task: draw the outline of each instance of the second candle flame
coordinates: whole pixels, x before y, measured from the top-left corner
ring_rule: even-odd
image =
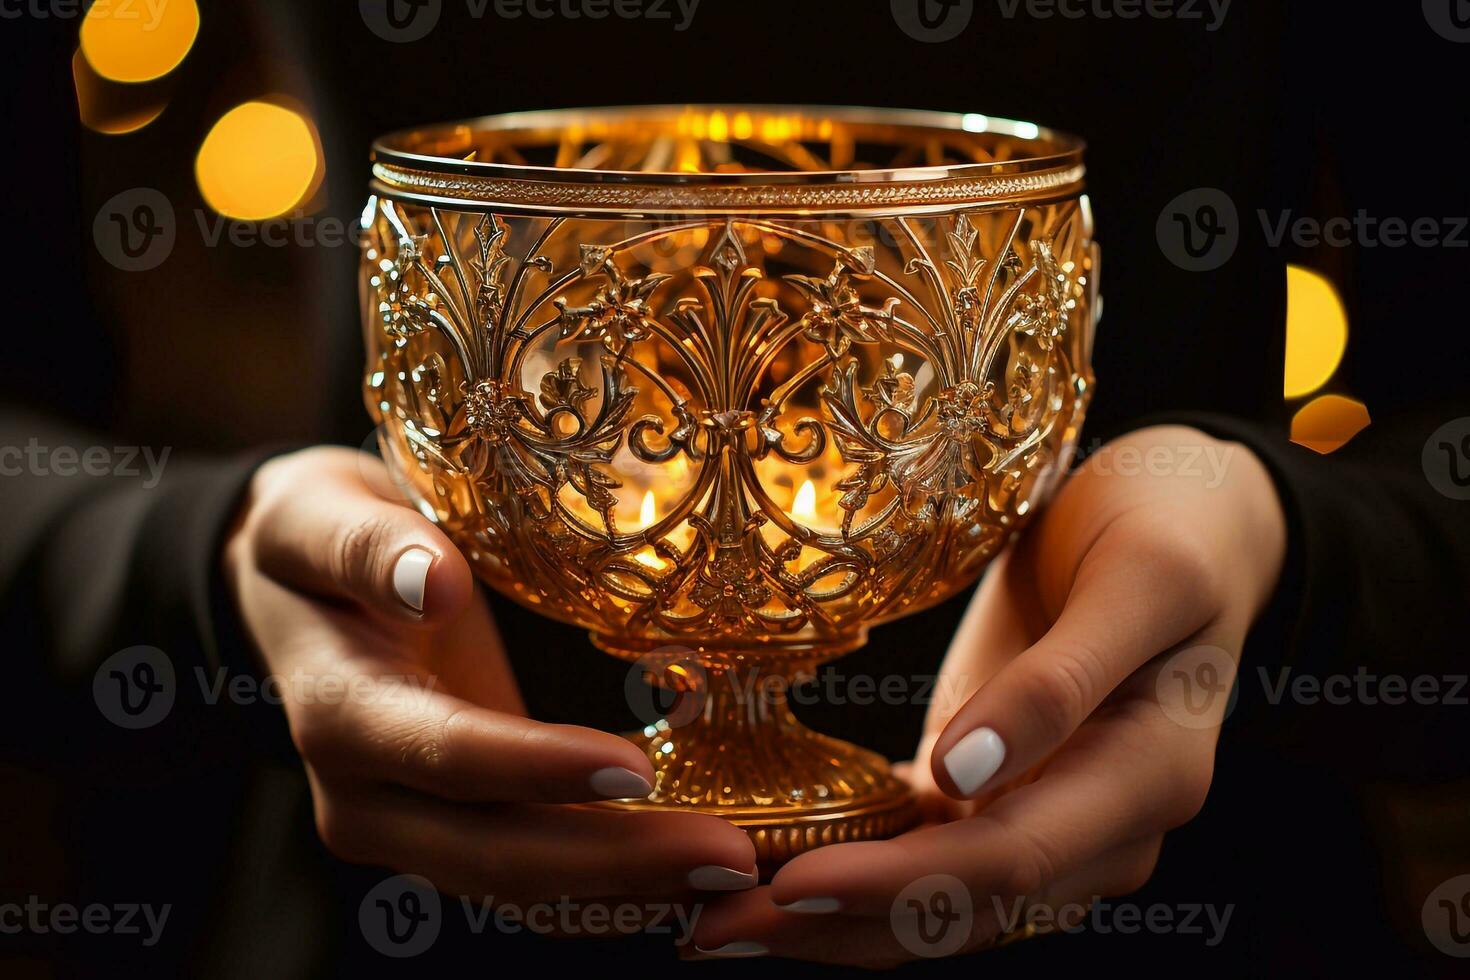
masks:
[[[646,528],[657,522],[657,509],[653,490],[648,490],[642,501],[640,516],[640,525]]]
[[[810,521],[816,518],[816,494],[814,485],[809,479],[802,483],[795,496],[791,513],[792,517],[799,520]]]

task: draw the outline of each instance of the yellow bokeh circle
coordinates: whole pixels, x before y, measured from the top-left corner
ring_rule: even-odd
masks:
[[[160,3],[128,2],[124,0],[97,0],[89,9],[81,25],[79,37],[80,48],[88,63],[99,76],[114,82],[135,83],[150,81],[166,75],[180,64],[194,44],[200,24],[200,14],[195,0],[166,0]]]
[[[195,167],[198,186],[207,204],[221,215],[244,220],[261,220],[281,215],[301,205],[312,190],[320,167],[320,148],[312,125],[301,114],[274,103],[251,101],[230,110],[212,128],[200,148]]]
[[[1319,273],[1294,265],[1287,265],[1288,302],[1284,392],[1286,398],[1302,397],[1318,389],[1330,379],[1340,363],[1346,346],[1348,329],[1345,308],[1333,284]]]

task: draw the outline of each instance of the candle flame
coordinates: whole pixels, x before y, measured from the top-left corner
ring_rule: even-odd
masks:
[[[642,502],[640,514],[640,522],[641,526],[646,527],[653,525],[657,520],[657,511],[655,498],[652,489],[646,492]]]
[[[809,521],[816,518],[816,494],[814,484],[809,480],[805,480],[796,493],[792,507],[792,516],[797,519]]]
[[[667,567],[667,563],[649,548],[639,552],[634,555],[634,560],[648,568],[657,571],[661,571]]]

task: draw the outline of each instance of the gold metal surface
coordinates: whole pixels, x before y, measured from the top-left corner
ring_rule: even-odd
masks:
[[[892,110],[660,107],[522,114],[389,136],[375,150],[374,195],[363,216],[362,285],[368,355],[365,394],[389,462],[489,584],[534,610],[589,629],[600,648],[641,664],[652,681],[679,690],[683,708],[629,736],[647,752],[659,779],[650,799],[607,804],[622,808],[676,807],[721,814],[748,829],[767,868],[814,845],[889,835],[913,820],[907,792],[877,755],[803,729],[786,706],[782,681],[863,644],[867,627],[922,609],[967,586],[1046,497],[1068,463],[1089,394],[1098,269],[1077,141],[1024,123]]]

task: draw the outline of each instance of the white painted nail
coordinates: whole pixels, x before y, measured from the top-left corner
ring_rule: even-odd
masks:
[[[732,891],[753,888],[758,882],[758,875],[720,866],[709,865],[698,867],[688,873],[688,882],[693,889],[706,891]]]
[[[1005,746],[999,735],[989,727],[982,727],[964,736],[944,757],[944,766],[950,777],[962,794],[967,797],[975,794],[993,777],[1003,764],[1005,757]]]
[[[590,778],[590,784],[594,793],[604,799],[622,799],[645,798],[652,793],[652,787],[644,777],[628,769],[619,767],[607,767],[594,772]]]
[[[715,949],[707,950],[696,946],[696,951],[703,956],[721,958],[748,958],[765,956],[769,954],[769,950],[761,944],[753,941],[735,941],[723,945]]]
[[[815,896],[800,899],[783,905],[777,905],[778,909],[786,912],[812,914],[824,914],[836,912],[840,909],[840,903],[836,898]]]
[[[393,571],[393,586],[396,593],[403,602],[416,612],[423,612],[427,576],[435,556],[426,550],[414,548],[403,553],[396,562]]]

